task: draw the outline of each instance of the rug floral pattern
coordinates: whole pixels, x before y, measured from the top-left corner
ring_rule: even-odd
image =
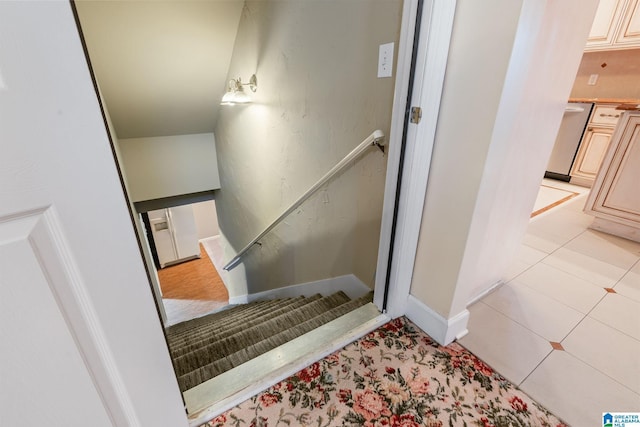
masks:
[[[468,426],[494,427],[523,426],[565,427],[567,426],[456,342],[443,348],[404,317],[390,322],[357,341],[319,361],[203,425],[204,427],[238,426],[259,427],[298,426],[363,426],[367,427]]]

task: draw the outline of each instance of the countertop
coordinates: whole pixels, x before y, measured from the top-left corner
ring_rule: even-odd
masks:
[[[570,98],[568,102],[592,103],[622,104],[632,106],[638,106],[640,103],[640,99],[626,98]]]

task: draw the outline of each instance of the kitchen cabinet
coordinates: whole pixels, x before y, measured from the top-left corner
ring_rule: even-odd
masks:
[[[599,4],[586,45],[585,51],[617,50],[622,49],[640,48],[640,0],[600,0]]]
[[[596,104],[592,112],[573,164],[570,174],[571,177],[570,182],[582,186],[591,187],[607,150],[609,146],[612,135],[621,115],[621,111],[615,109],[616,105]]]
[[[585,206],[585,212],[596,217],[591,227],[612,234],[618,235],[636,241],[640,241],[640,193],[637,186],[640,181],[640,112],[625,112],[614,134]]]

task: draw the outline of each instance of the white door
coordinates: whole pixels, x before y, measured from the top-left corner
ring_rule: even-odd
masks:
[[[18,426],[41,422],[51,426],[187,426],[187,422],[130,217],[69,2],[0,2],[0,343],[0,426]]]

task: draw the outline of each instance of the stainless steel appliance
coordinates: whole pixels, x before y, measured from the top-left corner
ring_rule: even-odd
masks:
[[[577,152],[591,112],[594,103],[568,103],[565,109],[563,118],[544,177],[548,178],[569,181],[571,168]]]

